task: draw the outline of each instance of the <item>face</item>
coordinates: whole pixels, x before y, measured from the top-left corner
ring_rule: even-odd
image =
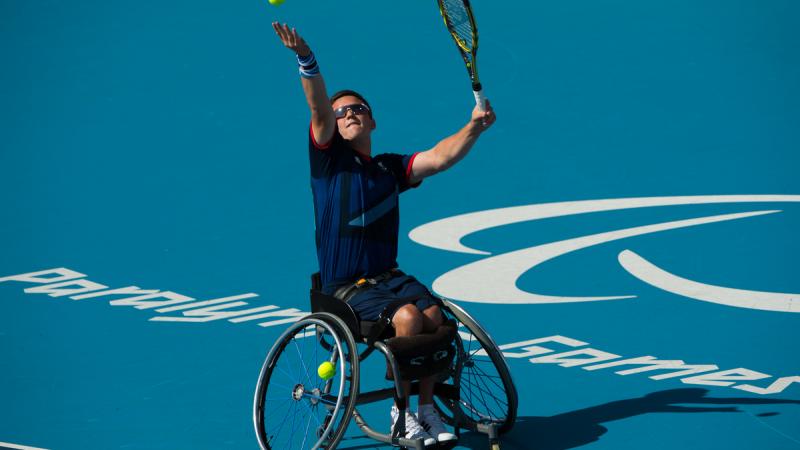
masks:
[[[371,131],[375,129],[376,125],[368,111],[355,112],[358,108],[345,108],[344,116],[336,119],[337,126],[340,133],[345,140],[355,140],[363,136],[368,136]],[[349,105],[364,105],[363,101],[354,96],[344,96],[335,100],[332,106],[334,110],[341,107]]]

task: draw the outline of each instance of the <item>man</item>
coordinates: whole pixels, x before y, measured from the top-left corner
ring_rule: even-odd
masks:
[[[481,134],[495,122],[495,115],[487,100],[485,112],[475,107],[468,123],[460,130],[439,142],[431,149],[409,155],[383,154],[373,157],[371,134],[377,125],[371,108],[363,95],[351,90],[340,91],[329,98],[318,64],[309,47],[295,29],[275,22],[273,28],[283,44],[297,55],[302,85],[311,113],[309,153],[316,225],[316,239],[323,291],[348,302],[362,320],[375,320],[387,307],[394,308],[391,322],[397,336],[411,336],[433,331],[443,323],[443,317],[436,298],[418,281],[396,269],[397,246],[399,229],[398,194],[421,183],[423,179],[447,169],[465,156]],[[446,430],[433,406],[434,378],[421,379],[418,413],[406,412],[406,437],[410,439],[424,438],[425,445],[453,442],[457,437]],[[395,404],[391,411],[393,429],[399,414]],[[369,283],[358,285],[359,279],[369,279]],[[409,392],[409,382],[403,382],[404,391]]]

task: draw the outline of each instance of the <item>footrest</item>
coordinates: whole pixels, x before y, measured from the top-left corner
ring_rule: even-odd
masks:
[[[392,438],[392,446],[397,447],[406,448],[410,448],[416,450],[426,450],[423,439],[416,439],[396,438]],[[439,448],[434,446],[430,448]]]

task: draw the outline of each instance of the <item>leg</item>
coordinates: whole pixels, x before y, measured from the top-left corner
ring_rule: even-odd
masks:
[[[435,382],[435,377],[431,376],[420,379],[420,384],[419,403],[420,405],[433,403],[433,394]]]
[[[443,322],[443,316],[440,308],[436,305],[431,306],[420,312],[418,308],[412,304],[408,304],[398,309],[393,317],[392,321],[397,336],[413,336],[425,332],[431,332],[437,329]],[[427,377],[420,380],[420,385],[419,404],[432,404],[433,400],[433,392],[435,381],[434,377]],[[402,382],[403,391],[406,393],[410,390],[410,382]],[[407,400],[408,405],[408,395],[406,394]]]
[[[429,333],[434,331],[440,326],[441,326],[444,320],[440,307],[438,305],[434,305],[427,308],[422,312],[423,320],[423,332]]]
[[[427,377],[420,380],[420,391],[419,404],[417,416],[419,422],[438,443],[451,445],[457,441],[457,436],[447,430],[439,414],[435,409],[433,403],[433,392],[435,384],[435,377]]]
[[[437,329],[443,322],[443,317],[439,306],[434,305],[427,308],[422,312],[423,318],[423,332],[431,332]],[[419,404],[432,404],[433,400],[433,392],[435,381],[435,377],[427,377],[420,380],[420,385]]]
[[[395,329],[396,336],[414,336],[421,333],[423,331],[425,323],[424,321],[426,317],[414,304],[406,304],[398,309],[394,314],[392,318],[392,324]]]
[[[423,331],[423,322],[424,316],[414,304],[407,304],[397,310],[393,316],[392,321],[396,336],[413,336],[419,334]],[[410,412],[409,395],[411,382],[407,381],[394,380],[400,382],[406,404],[405,415],[406,438],[412,439],[423,438],[425,446],[436,445],[436,440],[420,426],[415,415]],[[393,433],[399,411],[396,404],[392,411],[392,427]]]
[[[398,309],[393,316],[392,323],[395,329],[396,336],[414,336],[421,333],[423,330],[425,317],[414,304],[407,304]],[[407,406],[409,403],[410,382],[402,381],[401,383]]]
[[[427,377],[420,380],[420,388],[418,414],[418,419],[429,432],[433,438],[442,444],[452,444],[456,442],[457,436],[446,429],[439,415],[435,410],[433,404],[434,391],[436,380],[436,376]],[[435,305],[427,307],[423,312],[425,332],[432,332],[441,326],[444,321],[444,317],[439,306]]]

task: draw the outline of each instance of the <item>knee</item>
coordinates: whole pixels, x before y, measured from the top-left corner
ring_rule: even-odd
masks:
[[[407,304],[397,310],[392,319],[392,323],[396,330],[396,334],[402,336],[407,336],[419,334],[423,328],[423,322],[424,316],[414,304]]]
[[[426,327],[430,331],[434,330],[443,324],[444,320],[440,307],[438,305],[434,305],[425,309],[423,313],[426,319],[425,323]]]

